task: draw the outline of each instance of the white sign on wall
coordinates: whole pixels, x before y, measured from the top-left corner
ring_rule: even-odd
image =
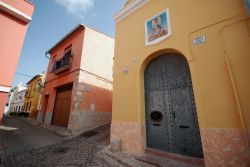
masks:
[[[205,43],[206,42],[206,38],[203,34],[203,36],[195,37],[197,38],[193,39],[193,45],[200,45]]]
[[[129,67],[123,67],[122,70],[123,75],[124,74],[128,74],[129,69],[127,68]]]

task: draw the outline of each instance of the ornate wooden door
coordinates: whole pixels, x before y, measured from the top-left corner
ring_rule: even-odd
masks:
[[[194,98],[190,73],[188,65],[184,57],[177,54],[168,54],[157,57],[149,63],[145,71],[145,95],[146,125],[147,147],[184,155],[199,157],[203,157],[200,135]]]

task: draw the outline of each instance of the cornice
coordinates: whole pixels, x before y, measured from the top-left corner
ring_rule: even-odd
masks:
[[[19,19],[25,22],[25,23],[29,23],[30,22],[32,18],[26,14],[15,8],[0,0],[0,10],[1,10],[11,15],[11,16],[15,16],[14,17]]]
[[[148,0],[134,0],[133,2],[121,10],[116,14],[113,17],[113,18],[115,21],[117,23],[124,19],[131,14],[143,6],[150,1]]]
[[[9,93],[11,89],[10,87],[4,86],[0,86],[0,92]]]

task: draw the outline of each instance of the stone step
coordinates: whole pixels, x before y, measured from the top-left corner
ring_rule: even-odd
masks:
[[[106,147],[99,153],[100,157],[101,157],[112,166],[121,167],[154,167],[154,166],[144,162],[136,160],[134,157],[127,154],[121,152],[115,153],[114,153],[110,151],[110,147]]]
[[[142,156],[140,156],[134,157],[139,161],[141,161],[152,165],[158,167],[200,167],[200,165],[189,164],[189,163],[179,161],[171,159],[166,158],[159,156],[150,154],[146,154]]]
[[[201,158],[199,158],[187,156],[171,153],[163,151],[150,148],[146,148],[145,150],[145,154],[144,155],[135,157],[138,161],[140,161],[159,167],[204,167],[204,160]]]
[[[146,155],[150,157],[151,156],[161,158],[164,160],[165,159],[172,162],[182,162],[184,164],[190,165],[194,167],[203,167],[205,166],[204,161],[204,159],[200,158],[193,157],[189,156],[186,156],[178,154],[167,152],[150,148],[146,148],[145,151]]]

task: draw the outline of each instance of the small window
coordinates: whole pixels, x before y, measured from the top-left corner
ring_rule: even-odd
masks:
[[[65,48],[64,53],[64,57],[70,57],[71,56],[72,44],[69,45],[69,46]]]
[[[64,57],[70,57],[71,55],[71,50],[72,49],[68,50],[65,52],[64,53]]]

